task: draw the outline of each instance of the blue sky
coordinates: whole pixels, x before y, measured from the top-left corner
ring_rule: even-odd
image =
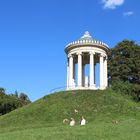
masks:
[[[51,89],[58,87],[65,86],[66,84],[66,56],[64,50],[65,46],[70,42],[78,39],[82,36],[85,31],[89,31],[92,36],[98,40],[100,40],[108,44],[110,48],[115,46],[118,42],[124,39],[128,39],[133,40],[140,44],[140,0],[0,0],[0,62],[1,66],[0,71],[0,87],[4,87],[8,93],[12,93],[16,90],[20,92],[24,92],[28,94],[29,98],[33,101],[36,100],[49,93]]]

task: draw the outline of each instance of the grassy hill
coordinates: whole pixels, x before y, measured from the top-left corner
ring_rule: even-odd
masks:
[[[132,101],[129,97],[114,93],[111,89],[109,89],[102,91],[99,90],[95,91],[88,90],[72,91],[68,91],[60,92],[48,95],[37,101],[22,108],[16,110],[10,113],[0,117],[0,140],[36,140],[40,138],[42,140],[50,139],[55,140],[69,140],[94,139],[99,140],[97,139],[108,140],[121,139],[138,140],[140,137],[140,105]],[[70,119],[72,116],[76,121],[76,126],[71,128],[67,125],[62,123],[64,118]],[[86,126],[82,127],[79,124],[81,116],[84,116],[88,122]],[[78,110],[78,113],[75,113],[74,109]]]

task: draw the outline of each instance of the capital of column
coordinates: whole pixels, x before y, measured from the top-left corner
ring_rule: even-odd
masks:
[[[95,52],[92,51],[88,53],[91,55],[95,55]]]
[[[72,54],[68,54],[68,58],[69,58],[74,56]]]
[[[101,54],[98,55],[101,57],[105,57],[105,55],[101,53]]]
[[[78,52],[75,54],[79,55],[82,55],[82,52]]]
[[[108,58],[108,56],[107,55],[104,56],[105,58],[106,61]]]

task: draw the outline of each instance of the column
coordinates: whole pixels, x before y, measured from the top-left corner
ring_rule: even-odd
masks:
[[[94,88],[95,87],[94,80],[94,55],[95,53],[94,52],[90,52],[90,88]]]
[[[73,84],[73,56],[71,55],[69,55],[69,88],[72,88]]]
[[[78,86],[79,88],[82,87],[82,53],[80,51],[78,54]]]
[[[104,89],[104,69],[103,60],[103,56],[104,55],[100,54],[100,89]]]
[[[108,85],[108,78],[107,65],[107,57],[106,55],[104,62],[104,84],[106,88]]]
[[[69,59],[67,57],[67,90],[69,87]]]

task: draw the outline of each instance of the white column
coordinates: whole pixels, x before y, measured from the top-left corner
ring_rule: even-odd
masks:
[[[94,52],[90,52],[90,88],[95,88],[94,79],[94,55],[95,53]]]
[[[72,88],[73,84],[73,56],[71,55],[69,55],[69,88]]]
[[[104,62],[104,84],[106,88],[108,85],[108,78],[107,65],[107,57],[106,55]]]
[[[78,86],[79,88],[82,87],[82,53],[80,51],[78,54]]]
[[[69,87],[69,59],[67,57],[67,90]]]
[[[103,60],[103,56],[104,55],[100,54],[100,89],[104,89],[104,69]]]

